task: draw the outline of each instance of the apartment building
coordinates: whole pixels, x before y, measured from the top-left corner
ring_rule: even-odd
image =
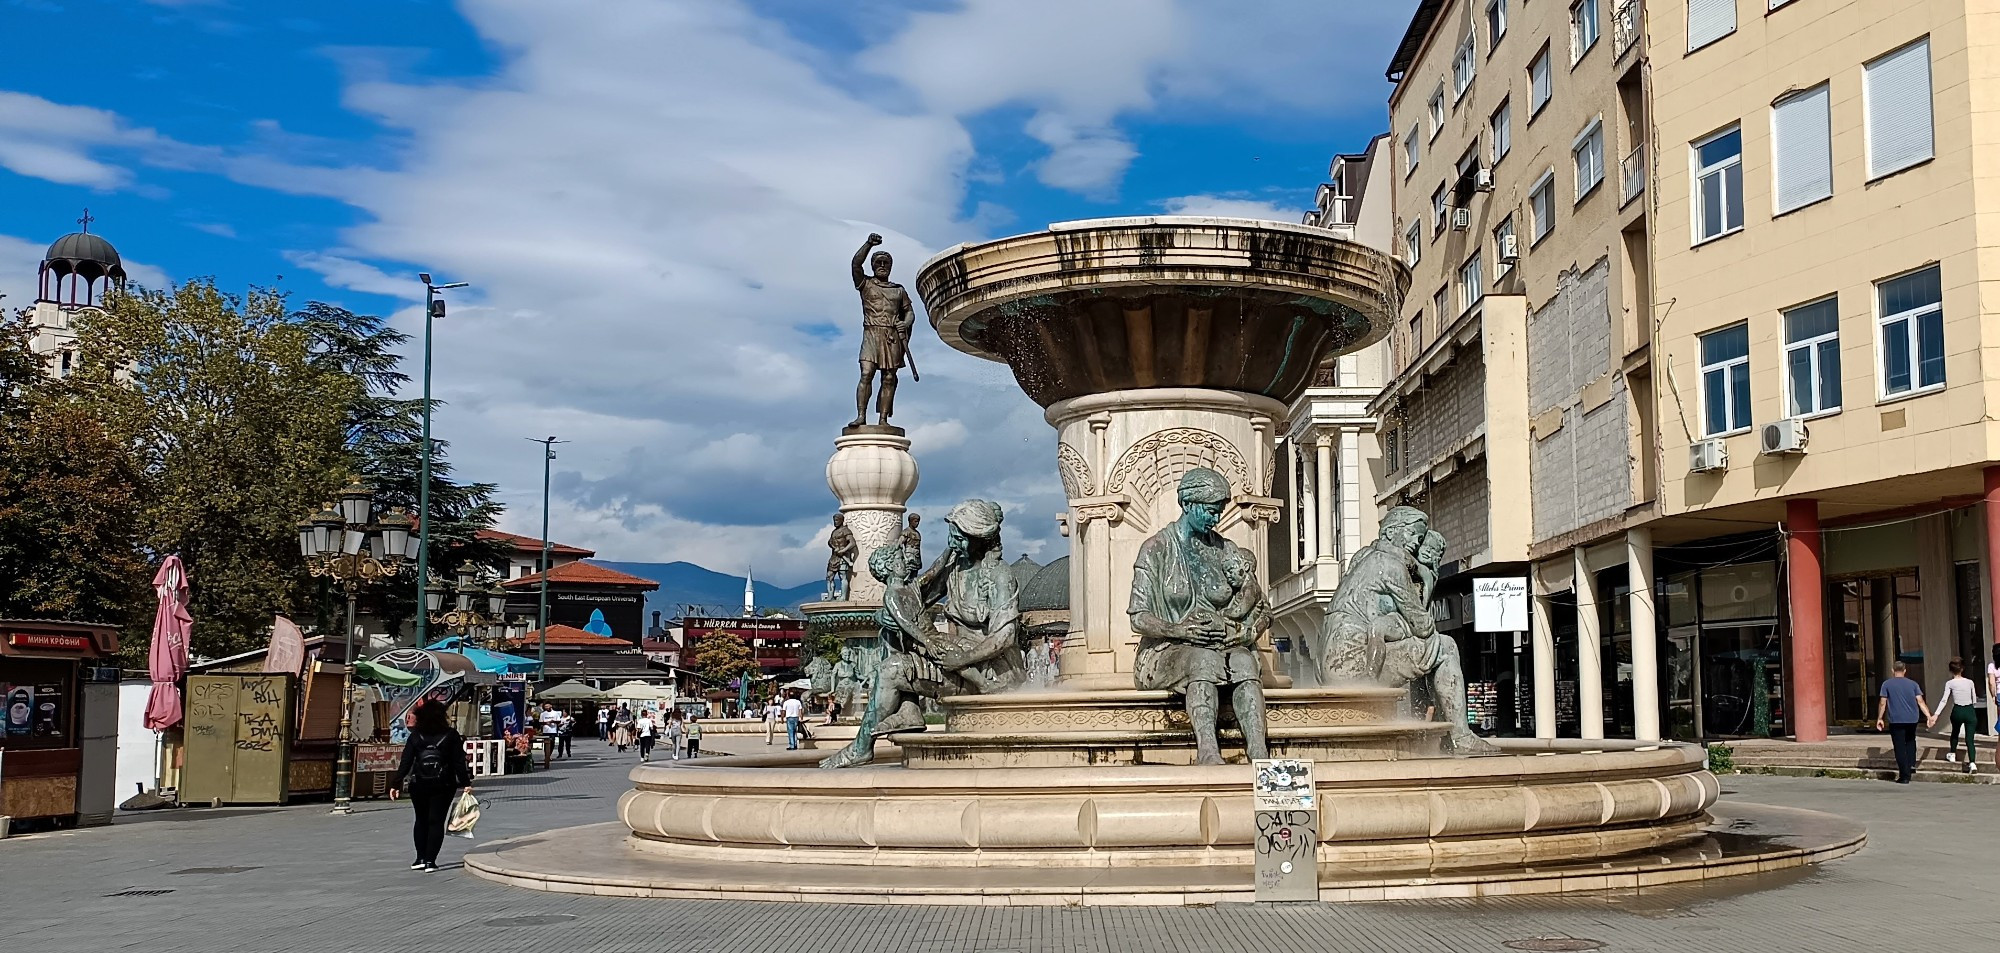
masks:
[[[1645,46],[1635,3],[1596,0],[1423,0],[1390,64],[1396,249],[1415,276],[1393,344],[1391,380],[1369,408],[1382,419],[1380,507],[1406,503],[1425,509],[1450,544],[1432,608],[1440,629],[1459,639],[1477,729],[1493,734],[1658,736],[1645,588],[1633,598],[1625,566],[1650,558],[1646,525],[1657,511],[1649,305]],[[1505,592],[1533,592],[1532,610],[1501,622],[1475,611],[1473,592],[1483,579]]]
[[[1285,670],[1304,685],[1316,680],[1311,664],[1302,664],[1298,649],[1317,637],[1325,609],[1338,587],[1341,569],[1352,554],[1374,538],[1378,523],[1375,502],[1381,458],[1370,402],[1388,380],[1390,344],[1378,342],[1360,351],[1331,359],[1317,370],[1312,386],[1289,408],[1287,431],[1279,438],[1273,494],[1286,501],[1280,522],[1269,535],[1270,552],[1266,555],[1273,617],[1273,641]],[[1350,230],[1352,240],[1389,253],[1394,241],[1391,170],[1391,136],[1384,134],[1370,141],[1362,153],[1336,155],[1330,162],[1327,180],[1317,188],[1315,208],[1304,215],[1303,225]]]
[[[1653,346],[1663,382],[1657,390],[1662,477],[1655,539],[1701,557],[1659,577],[1671,711],[1677,733],[1824,736],[1828,728],[1872,723],[1875,686],[1900,659],[1936,698],[1950,657],[1963,657],[1976,674],[1988,662],[2000,527],[2000,424],[1994,418],[2000,339],[1982,301],[2000,270],[2000,135],[1990,104],[2000,103],[2000,26],[1994,4],[1969,0],[1654,0],[1648,12],[1657,167],[1655,182]]]

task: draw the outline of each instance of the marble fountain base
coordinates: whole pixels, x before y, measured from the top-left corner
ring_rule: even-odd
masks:
[[[1171,904],[1250,900],[1254,897],[1250,766],[1098,765],[1087,767],[907,767],[896,763],[834,771],[816,768],[817,751],[640,766],[619,806],[619,820],[493,843],[467,855],[466,867],[480,877],[533,889],[610,895],[875,903],[1006,904]],[[1858,849],[1866,832],[1852,821],[1814,812],[1716,802],[1718,786],[1695,745],[1528,741],[1504,743],[1499,755],[1321,763],[1316,774],[1322,802],[1322,900],[1466,897],[1629,888],[1758,872],[1826,860]]]

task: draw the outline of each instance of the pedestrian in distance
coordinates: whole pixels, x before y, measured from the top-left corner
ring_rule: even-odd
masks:
[[[804,707],[795,692],[788,692],[783,705],[783,709],[788,737],[788,750],[799,750],[801,723]]]
[[[1890,733],[1898,768],[1897,784],[1909,784],[1917,767],[1916,733],[1919,725],[1932,716],[1924,700],[1921,686],[1907,676],[1907,665],[1899,660],[1892,664],[1892,677],[1884,680],[1880,690],[1876,729]]]
[[[622,705],[614,715],[612,720],[611,741],[618,753],[623,753],[636,742],[635,723],[630,711]]]
[[[576,720],[573,713],[563,712],[558,737],[558,748],[560,756],[566,759],[571,757],[573,736],[575,728]]]
[[[659,727],[651,709],[645,709],[637,717],[634,724],[634,733],[636,737],[640,762],[650,762],[650,755],[655,743]]]
[[[1968,774],[1976,772],[1976,745],[1974,738],[1978,730],[1977,686],[1970,678],[1964,677],[1964,659],[1954,657],[1948,665],[1951,677],[1944,686],[1937,711],[1930,714],[1927,725],[1934,729],[1939,718],[1948,714],[1951,726],[1950,748],[1946,756],[1948,761],[1955,760],[1961,730],[1965,738],[1965,759],[1961,770]]]
[[[685,734],[686,738],[686,757],[690,759],[698,758],[703,729],[697,716],[690,714],[686,720]]]
[[[407,791],[415,814],[413,837],[416,856],[409,869],[435,872],[450,809],[460,790],[471,787],[472,779],[463,737],[449,723],[444,704],[427,700],[415,707],[415,726],[407,741],[388,793],[393,801]]]
[[[768,699],[763,708],[763,723],[767,746],[774,744],[774,737],[777,724],[782,716],[782,708],[775,695]]]
[[[677,760],[681,757],[685,728],[681,713],[677,709],[667,714],[665,725],[665,732],[670,760]]]
[[[543,746],[543,759],[545,768],[549,759],[557,750],[561,733],[562,713],[556,711],[553,705],[545,702],[538,716],[539,730],[538,742]]]
[[[611,714],[611,709],[600,707],[595,712],[596,736],[599,740],[609,741],[609,733]]]
[[[1987,696],[1990,715],[1989,726],[1995,734],[2000,734],[2000,643],[1996,643],[1986,668]],[[2000,745],[1996,745],[1996,769],[2000,769]]]

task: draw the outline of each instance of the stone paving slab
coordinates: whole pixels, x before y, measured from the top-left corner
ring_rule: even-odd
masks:
[[[1880,782],[1768,777],[1726,777],[1725,798],[1844,814],[1869,827],[1868,847],[1853,856],[1814,868],[1681,886],[1580,896],[1261,906],[1223,903],[1210,907],[1014,907],[860,906],[623,898],[550,894],[484,882],[457,868],[468,840],[448,840],[445,871],[428,875],[408,871],[410,810],[404,805],[365,801],[353,817],[329,817],[323,804],[264,810],[176,812],[171,822],[137,818],[107,827],[0,840],[0,950],[26,953],[324,951],[668,953],[1055,953],[1348,951],[1501,953],[1504,942],[1557,933],[1603,941],[1608,951],[1698,950],[1702,953],[1871,953],[1929,943],[1971,950],[1992,939],[2000,890],[1992,862],[2000,853],[2000,790],[1984,785],[1899,786]],[[547,773],[486,783],[480,842],[609,820],[634,759],[610,759],[596,742],[579,740],[576,758]],[[131,890],[170,893],[109,896]]]

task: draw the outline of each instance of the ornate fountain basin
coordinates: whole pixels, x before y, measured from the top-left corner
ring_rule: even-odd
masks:
[[[1288,403],[1304,391],[1320,358],[1365,347],[1387,334],[1409,278],[1401,264],[1335,230],[1272,222],[1196,217],[1148,217],[1057,223],[1045,231],[950,249],[925,263],[916,281],[934,327],[945,342],[969,354],[1009,364],[1026,394],[1044,407],[1069,397],[1147,387],[1191,387],[1257,393]]]

